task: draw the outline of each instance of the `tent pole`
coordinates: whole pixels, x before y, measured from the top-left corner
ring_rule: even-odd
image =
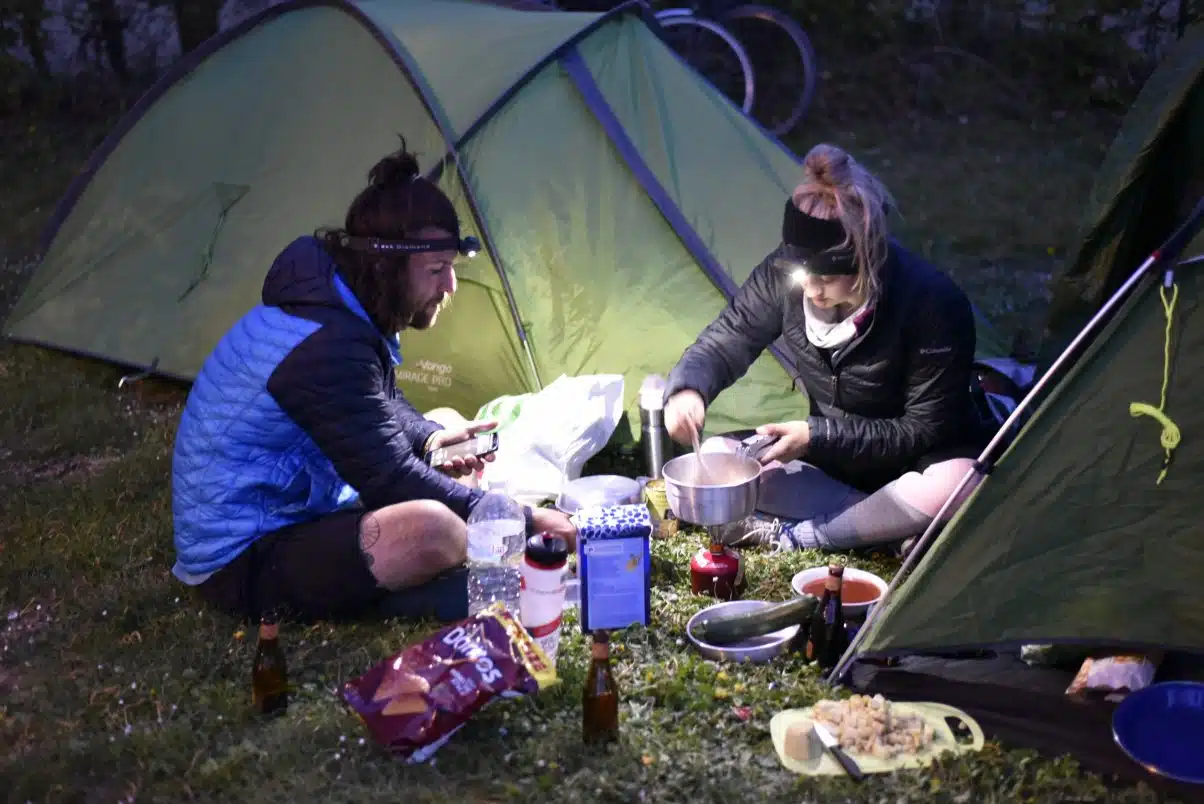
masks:
[[[1152,268],[1161,263],[1174,263],[1178,255],[1204,221],[1204,197],[1201,198],[1189,216],[1159,249],[1155,250],[1094,315],[1017,405],[943,504],[893,577],[882,597],[868,614],[866,620],[826,680],[831,685],[838,684],[851,667],[858,648],[874,622],[885,609],[887,601],[922,556],[956,501],[975,476],[985,477],[993,461],[992,456],[1005,439],[1012,428],[1075,354],[1079,348],[1102,324]]]
[[[463,189],[465,200],[480,232],[484,247],[494,265],[502,286],[507,303],[535,385],[534,391],[541,391],[544,387],[508,275],[482,211],[477,201],[469,179],[469,174],[462,162],[456,142],[451,136],[450,125],[445,125],[441,117],[432,111],[432,118],[444,139],[450,148],[450,156],[453,161]]]

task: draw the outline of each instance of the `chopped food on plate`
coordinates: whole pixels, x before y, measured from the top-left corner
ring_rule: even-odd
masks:
[[[828,728],[844,749],[877,758],[890,759],[901,753],[919,753],[934,740],[934,729],[918,714],[897,711],[891,703],[882,696],[853,695],[847,700],[822,700],[816,703],[812,710],[813,719]]]

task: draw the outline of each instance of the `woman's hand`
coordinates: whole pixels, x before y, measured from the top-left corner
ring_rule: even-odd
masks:
[[[810,433],[808,421],[791,421],[782,423],[767,424],[757,428],[757,434],[775,436],[780,439],[764,452],[759,459],[763,466],[775,461],[786,463],[799,459],[805,453],[809,443]]]
[[[494,429],[498,424],[494,421],[471,422],[463,428],[455,430],[438,430],[427,440],[426,451],[429,453],[440,447],[444,448],[467,441],[479,434]],[[482,457],[472,455],[454,458],[448,463],[433,467],[454,478],[467,476],[483,469],[486,463],[494,460],[494,453]]]
[[[664,416],[666,431],[673,440],[683,445],[690,445],[695,434],[701,437],[706,415],[705,404],[700,394],[693,389],[684,389],[670,397],[665,407]]]
[[[543,533],[564,538],[568,545],[570,552],[575,551],[578,532],[577,528],[566,514],[555,509],[539,508],[532,508],[532,521],[536,533]]]

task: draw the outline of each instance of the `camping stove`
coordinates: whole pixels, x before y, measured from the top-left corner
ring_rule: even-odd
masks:
[[[738,600],[744,592],[744,566],[740,554],[724,544],[724,533],[734,526],[739,527],[756,509],[762,471],[759,456],[776,438],[757,435],[747,439],[733,452],[713,452],[706,455],[705,474],[711,483],[699,483],[699,455],[689,454],[675,458],[664,465],[663,474],[669,506],[679,520],[706,528],[708,545],[693,556],[690,564],[693,593],[713,596],[722,600]]]
[[[691,587],[694,594],[709,595],[725,601],[738,599],[742,597],[745,585],[743,560],[739,553],[723,544],[722,537],[727,525],[713,525],[707,527],[709,546],[700,548],[690,561]]]

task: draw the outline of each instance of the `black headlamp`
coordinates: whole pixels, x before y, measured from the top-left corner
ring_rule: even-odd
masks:
[[[474,257],[481,251],[481,243],[475,236],[458,238],[420,239],[387,240],[379,238],[359,237],[345,235],[340,240],[341,245],[355,251],[372,254],[409,254],[438,251],[457,251],[460,255],[470,258]]]
[[[782,268],[790,271],[801,270],[812,274],[824,276],[856,276],[857,270],[853,249],[843,245],[849,237],[839,220],[822,219],[801,212],[789,198],[785,206],[782,228],[782,243],[774,260]]]

